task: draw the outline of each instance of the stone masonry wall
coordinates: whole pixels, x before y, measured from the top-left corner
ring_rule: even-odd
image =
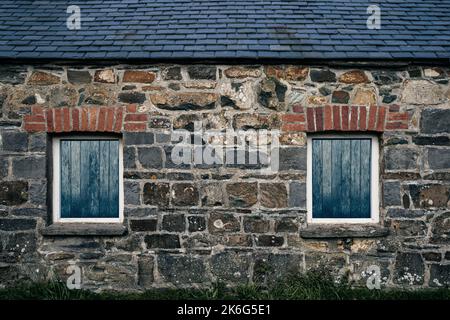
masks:
[[[36,280],[67,278],[66,268],[73,264],[82,267],[82,288],[143,289],[153,287],[182,286],[201,286],[219,280],[232,285],[250,282],[269,283],[288,273],[320,268],[327,268],[336,276],[348,275],[355,285],[365,285],[369,265],[381,267],[383,286],[449,286],[450,281],[450,72],[448,68],[425,66],[357,69],[291,65],[242,66],[210,65],[161,65],[72,66],[68,65],[4,65],[0,67],[0,286],[24,279]],[[125,236],[43,236],[43,230],[52,223],[47,191],[50,173],[47,164],[51,137],[66,132],[108,132],[123,137],[124,147]],[[380,137],[380,224],[384,231],[371,233],[336,226],[313,230],[306,222],[306,136],[312,132],[372,132]],[[177,165],[169,158],[172,147],[169,130],[182,128],[193,131],[193,121],[202,121],[204,129],[276,129],[281,131],[280,170],[272,174],[261,174],[254,165]]]

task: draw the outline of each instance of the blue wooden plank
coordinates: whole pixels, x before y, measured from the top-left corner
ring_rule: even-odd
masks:
[[[330,213],[332,209],[335,204],[332,195],[332,167],[331,163],[332,153],[332,141],[328,139],[324,139],[322,142],[322,198],[322,217],[329,217]]]
[[[80,206],[80,215],[79,213],[80,218],[87,218],[90,216],[89,203],[89,165],[90,167],[89,158],[89,151],[90,141],[80,141],[80,196],[81,194],[80,201],[81,199]]]
[[[80,141],[74,140],[71,143],[70,157],[71,167],[70,174],[71,178],[71,182],[70,186],[71,190],[71,217],[80,217],[80,205],[83,201],[80,194],[80,176],[81,178],[80,169]]]
[[[371,140],[367,139],[361,141],[361,199],[361,207],[360,218],[370,218],[370,210],[371,188]]]
[[[334,218],[339,217],[342,208],[340,199],[340,195],[342,190],[341,182],[342,176],[342,153],[341,140],[330,140],[332,145],[331,156],[327,161],[330,161],[331,169],[331,178],[332,190],[329,201],[333,204],[330,209],[330,211],[325,213],[327,217]]]
[[[340,195],[335,195],[334,201],[340,202],[341,210],[338,217],[341,218],[353,218],[352,213],[350,207],[350,201],[351,193],[350,195],[351,185],[351,166],[353,165],[350,158],[351,152],[351,140],[347,139],[343,139],[339,141],[341,148],[342,157],[341,168],[341,190]]]
[[[62,218],[71,218],[71,191],[70,187],[71,185],[70,162],[71,141],[65,140],[61,140],[60,143],[60,209]]]
[[[93,140],[89,141],[89,145],[88,149],[89,155],[89,167],[85,168],[86,172],[89,176],[88,194],[89,212],[89,217],[98,217],[100,212],[99,203],[99,178],[100,174],[99,169],[99,140]]]
[[[350,210],[353,217],[361,217],[361,140],[352,140],[351,143],[351,176],[350,199]]]
[[[314,218],[321,218],[323,210],[322,201],[323,197],[322,190],[322,141],[318,139],[313,139],[312,142],[312,194],[313,202],[312,209]]]
[[[109,160],[110,164],[109,171],[109,205],[110,203],[109,217],[119,217],[119,140],[110,141],[109,148]]]
[[[100,188],[99,193],[99,207],[100,209],[99,216],[102,217],[108,216],[109,211],[110,213],[109,196],[109,186],[110,164],[110,151],[109,153],[110,141],[108,140],[102,140],[98,143],[100,144],[99,149],[99,177],[100,181],[99,188]]]

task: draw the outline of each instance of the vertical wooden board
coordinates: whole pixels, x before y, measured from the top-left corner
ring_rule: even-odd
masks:
[[[351,168],[353,164],[351,161],[351,139],[342,139],[341,142],[341,147],[342,157],[341,168],[342,172],[341,179],[341,188],[340,199],[337,197],[334,199],[341,202],[341,211],[339,217],[342,218],[352,218],[352,213],[350,207],[350,201],[351,193],[350,195],[351,175]]]
[[[318,218],[322,217],[323,212],[322,199],[323,201],[322,188],[322,140],[316,139],[312,139],[312,196],[313,200],[312,211],[312,215],[314,218]]]
[[[361,198],[361,216],[358,218],[370,218],[371,214],[370,210],[371,196],[371,148],[372,148],[370,139],[361,140],[361,193],[360,200]]]
[[[62,218],[70,218],[72,213],[71,210],[71,188],[70,190],[71,182],[70,162],[71,148],[71,141],[65,140],[61,140],[60,143],[60,209]]]
[[[89,213],[89,217],[98,217],[100,209],[99,206],[99,177],[100,173],[99,162],[99,140],[90,140],[88,150],[89,156],[89,165],[86,169],[86,173],[88,174],[89,178],[88,193]]]
[[[109,142],[109,165],[110,163],[109,170],[109,200],[110,208],[108,217],[112,217],[117,218],[119,217],[119,140],[114,140]]]
[[[90,165],[89,160],[89,151],[90,141],[80,141],[80,201],[80,218],[87,218],[90,216],[89,201],[89,185],[90,181],[89,170]]]
[[[322,198],[323,196],[322,203],[322,217],[329,217],[331,211],[333,206],[335,205],[334,200],[332,197],[332,182],[331,184],[332,176],[332,168],[331,164],[332,152],[332,141],[328,139],[324,139],[322,142]],[[317,182],[320,183],[320,181]]]
[[[110,159],[109,160],[110,155],[109,153],[110,141],[108,140],[100,140],[99,145],[100,143],[99,150],[99,177],[100,181],[99,186],[99,217],[107,217],[110,211],[109,198],[109,191]]]
[[[341,198],[342,188],[341,184],[342,174],[342,140],[336,139],[331,141],[331,158],[327,161],[331,161],[331,182],[332,188],[330,200],[332,204],[330,210],[331,211],[327,213],[327,217],[331,218],[335,218],[339,217],[342,211]]]
[[[80,186],[81,179],[80,168],[80,141],[76,140],[72,140],[71,143],[70,159],[71,163],[70,173],[71,177],[71,182],[70,186],[71,192],[71,205],[72,217],[80,217],[80,208],[82,201],[80,191],[81,191]]]
[[[361,140],[351,140],[351,167],[350,200],[350,209],[353,217],[361,217]]]

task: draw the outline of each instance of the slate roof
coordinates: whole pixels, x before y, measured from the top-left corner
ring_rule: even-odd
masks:
[[[436,58],[450,58],[450,0],[277,0],[77,0],[32,1],[28,0],[1,0],[0,5],[0,58],[31,58],[94,59],[112,58],[117,59],[140,58],[257,58],[330,59],[351,58],[355,59]],[[382,11],[381,30],[368,30],[366,26],[367,6],[378,2]],[[67,6],[77,4],[81,7],[81,30],[70,30],[66,28]]]

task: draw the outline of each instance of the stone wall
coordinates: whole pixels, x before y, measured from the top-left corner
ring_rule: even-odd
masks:
[[[40,280],[54,278],[67,279],[66,268],[73,264],[81,266],[83,288],[140,289],[173,286],[202,286],[220,279],[231,285],[249,282],[268,283],[288,273],[320,268],[327,268],[336,276],[349,275],[354,284],[365,285],[369,265],[381,267],[383,286],[442,286],[450,284],[450,92],[448,68],[416,66],[359,69],[288,65],[247,66],[193,65],[151,65],[71,66],[66,65],[2,66],[0,72],[0,286],[22,279]],[[50,173],[47,157],[52,136],[67,132],[107,132],[123,136],[124,148],[125,235],[104,235],[64,236],[45,231],[52,222],[48,190]],[[374,229],[341,226],[316,228],[306,223],[306,137],[311,132],[340,132],[371,132],[380,136],[380,226]],[[272,174],[263,174],[253,165],[176,165],[170,159],[172,128],[192,130],[194,121],[201,121],[206,129],[275,129],[281,131],[280,170]]]

